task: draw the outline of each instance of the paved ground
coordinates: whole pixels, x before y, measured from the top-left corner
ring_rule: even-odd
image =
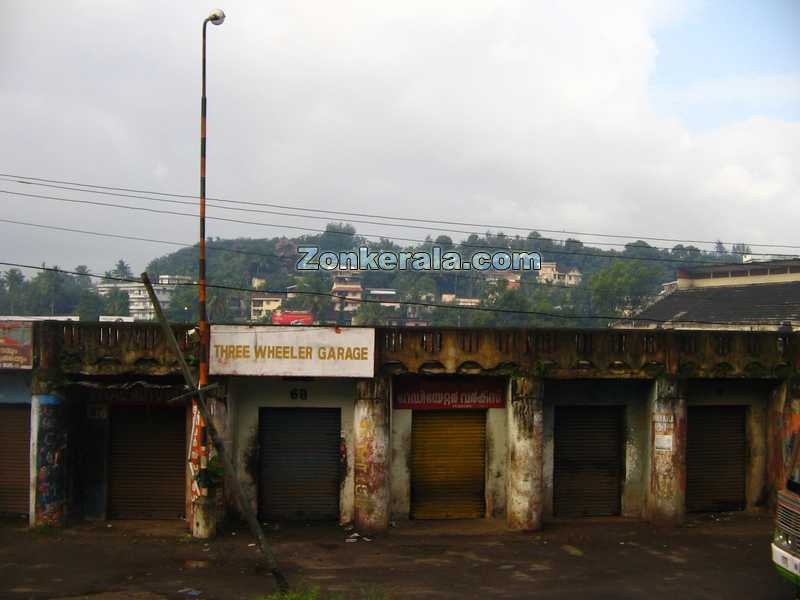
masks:
[[[357,597],[359,590],[382,590],[390,599],[419,598],[448,599],[556,598],[775,599],[793,599],[793,589],[773,572],[770,561],[771,518],[740,515],[705,515],[676,530],[661,530],[644,523],[619,519],[550,523],[545,531],[534,535],[505,531],[500,521],[411,522],[392,529],[390,535],[367,542],[345,543],[348,533],[336,526],[294,526],[270,530],[269,536],[293,586],[312,586]],[[208,545],[192,541],[178,524],[143,522],[85,525],[61,531],[30,532],[21,523],[5,522],[0,526],[0,598],[88,598],[92,600],[235,599],[252,600],[273,590],[272,581],[259,565],[259,556],[247,531],[228,532]]]

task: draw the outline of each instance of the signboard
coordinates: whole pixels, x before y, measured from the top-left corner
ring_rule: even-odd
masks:
[[[393,391],[395,409],[433,410],[452,409],[476,409],[501,408],[505,407],[506,383],[505,378],[495,377],[483,377],[428,379],[412,377],[406,378],[401,377],[396,379]]]
[[[11,369],[33,369],[32,322],[14,321],[12,322],[0,322],[0,369],[4,370]]]
[[[673,452],[674,415],[669,413],[657,413],[653,415],[654,447],[656,451],[667,452]]]
[[[211,327],[210,370],[211,375],[226,375],[344,377],[372,378],[374,374],[374,329],[358,328],[279,326],[256,327],[215,325]]]

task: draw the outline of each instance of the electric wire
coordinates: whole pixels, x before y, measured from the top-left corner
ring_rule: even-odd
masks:
[[[531,232],[535,230],[539,232],[623,239],[660,241],[674,243],[711,244],[721,243],[730,245],[734,243],[717,240],[696,240],[667,237],[640,236],[572,231],[561,229],[547,229],[536,227],[530,227],[507,225],[491,225],[458,221],[437,220],[408,217],[391,216],[369,213],[337,211],[317,208],[305,208],[282,204],[259,202],[252,202],[211,197],[206,200],[245,205],[263,206],[278,208],[319,213],[397,220],[402,221],[476,227],[484,229],[493,229]],[[0,177],[12,178],[18,180],[28,180],[32,182],[53,183],[107,190],[140,193],[179,198],[198,199],[197,195],[171,193],[122,187],[108,186],[70,181],[26,176],[8,173],[0,173]],[[800,245],[754,242],[737,242],[753,247],[800,249]]]
[[[207,215],[206,219],[247,225],[268,227],[318,233],[344,235],[356,238],[375,238],[379,240],[395,240],[425,244],[433,243],[430,240],[373,234],[363,234],[348,232],[341,232],[282,224],[269,223]],[[0,193],[23,197],[43,199],[76,204],[109,207],[158,214],[164,214],[194,218],[198,215],[168,210],[95,201],[26,193],[0,189]],[[635,256],[620,254],[611,255],[556,249],[546,249],[547,254],[582,256],[609,259],[635,260],[648,262],[666,262],[672,265],[697,264],[709,266],[709,261],[701,260],[675,259],[665,257]],[[463,248],[473,248],[477,250],[501,250],[506,251],[515,249],[508,246],[481,245],[461,243],[456,246]],[[795,255],[784,255],[789,258]]]
[[[31,185],[66,191],[97,194],[108,196],[157,202],[193,206],[197,203],[184,200],[172,200],[132,194],[113,192],[95,189],[83,189],[79,187],[32,182],[0,178],[0,181],[27,185]],[[319,216],[307,214],[294,214],[281,211],[224,206],[206,202],[206,207],[255,214],[267,214],[285,217],[330,221],[331,216]],[[364,224],[394,227],[425,231],[431,231],[431,227],[411,224],[369,221],[354,219],[347,219],[348,223]],[[480,231],[437,228],[433,230],[440,233],[453,233],[465,235],[487,235],[485,230]],[[580,241],[584,244],[627,248],[631,243],[601,241],[597,240]],[[731,250],[729,254],[740,255],[746,254],[753,255],[766,255],[775,256],[774,253],[762,253]],[[577,240],[546,237],[539,240],[551,242],[569,243]],[[210,199],[214,201],[253,205],[271,205],[259,203],[239,201]],[[650,249],[665,251],[671,251],[672,248],[648,245]],[[357,235],[357,233],[331,231],[332,234],[352,236]],[[312,210],[293,207],[285,207],[289,210]],[[509,239],[516,241],[517,237]],[[640,237],[635,239],[643,241]]]

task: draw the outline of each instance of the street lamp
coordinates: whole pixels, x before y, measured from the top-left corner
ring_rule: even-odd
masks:
[[[206,201],[206,121],[207,109],[206,86],[206,29],[209,22],[215,25],[221,25],[225,19],[224,11],[215,8],[204,21],[202,31],[202,82],[201,115],[200,164],[200,229],[199,252],[199,330],[201,342],[201,352],[199,370],[199,386],[207,385],[208,371],[208,352],[209,342],[206,306],[206,246],[205,223]]]
[[[202,388],[208,384],[208,364],[210,340],[206,309],[206,246],[205,223],[206,201],[206,118],[207,110],[206,87],[206,36],[207,24],[221,25],[225,19],[224,11],[215,8],[203,22],[202,33],[202,79],[201,112],[200,165],[200,205],[199,209],[200,223],[199,258],[199,280],[198,285],[199,299],[199,316],[200,352],[198,386]],[[204,428],[200,433],[201,438],[205,446]],[[201,458],[200,468],[205,468]]]

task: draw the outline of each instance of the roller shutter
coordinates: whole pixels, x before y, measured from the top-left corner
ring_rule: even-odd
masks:
[[[138,407],[113,407],[111,414],[111,449],[109,486],[110,514],[112,518],[133,519],[166,519],[181,518],[185,511],[187,455],[186,432],[186,408],[136,406]]]
[[[688,408],[687,425],[687,472],[686,505],[688,511],[698,512],[707,511],[742,510],[745,506],[746,438],[745,406],[703,406]]]
[[[414,411],[412,423],[411,497],[411,517],[419,519],[440,519],[477,518],[485,516],[485,446],[486,412],[481,410],[447,410],[443,411]]]
[[[0,514],[25,514],[29,513],[30,451],[30,406],[2,406],[0,410]]]
[[[622,435],[623,421],[623,406],[570,406],[555,408],[554,453],[554,514],[559,517],[618,515],[621,511],[621,494],[623,475]]]
[[[339,520],[341,409],[300,408],[261,408],[259,416],[260,471],[259,484],[259,513],[263,519],[286,519]]]

